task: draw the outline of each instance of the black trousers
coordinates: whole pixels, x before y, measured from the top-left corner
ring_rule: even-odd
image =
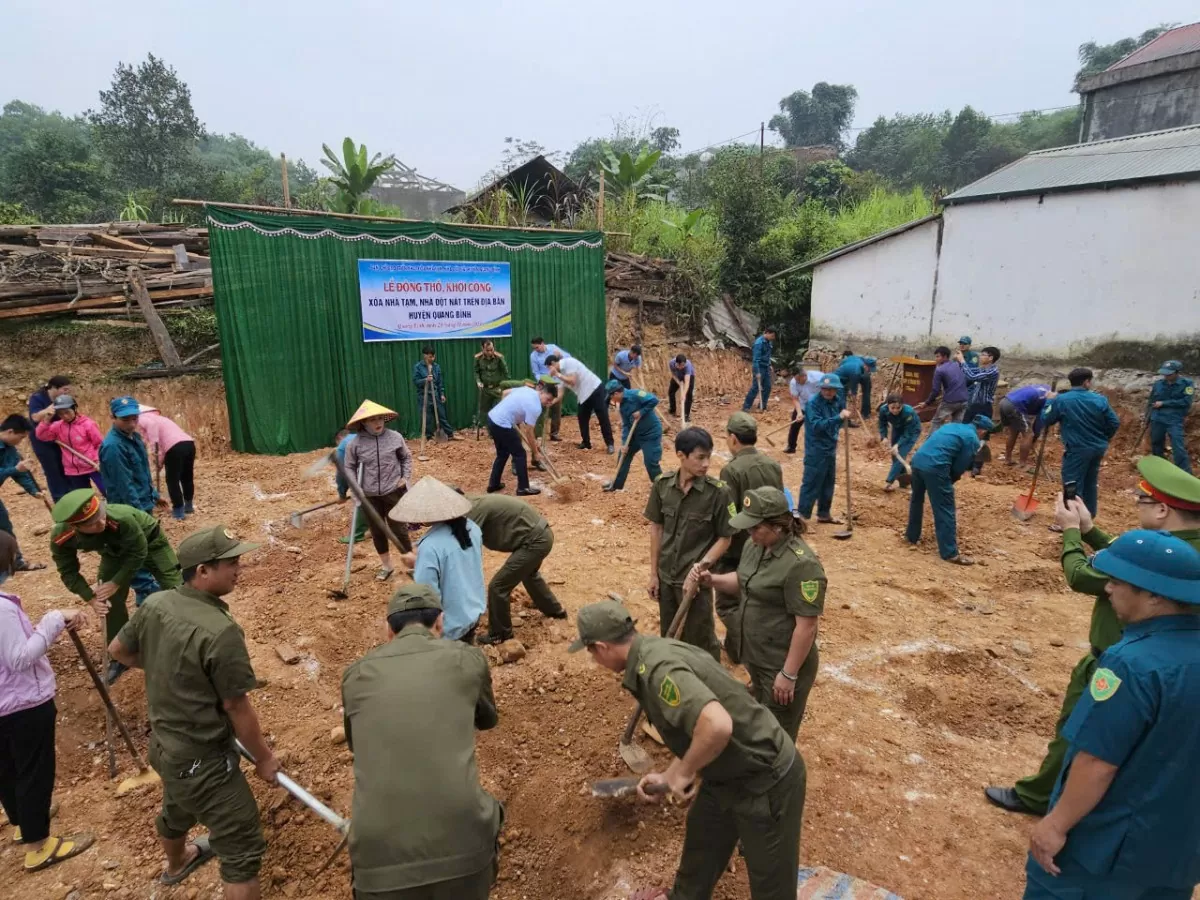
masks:
[[[791,414],[791,419],[792,423],[789,428],[787,443],[787,450],[792,451],[796,450],[798,439],[804,424],[804,418],[798,414],[793,407]]]
[[[25,844],[41,844],[50,834],[50,810],[56,770],[55,747],[56,706],[52,699],[37,706],[0,717],[0,802],[10,822],[21,829],[22,839]]]
[[[164,456],[164,462],[166,485],[173,507],[179,507],[193,502],[194,494],[193,472],[196,453],[194,441],[181,441],[169,449]]]
[[[669,411],[671,415],[675,415],[677,407],[676,402],[677,394],[679,393],[681,383],[672,377],[669,383],[668,391]],[[694,376],[689,385],[683,400],[683,418],[690,421],[694,390],[695,386],[695,380]]]
[[[582,442],[586,448],[590,448],[590,419],[594,412],[597,417],[602,437],[606,446],[614,446],[613,435],[609,415],[606,392],[603,385],[595,389],[588,398],[579,404],[577,418]]]
[[[489,419],[488,430],[495,446],[496,454],[492,469],[488,487],[494,490],[499,489],[506,464],[511,456],[518,480],[518,489],[525,489],[529,487],[526,451],[516,428],[501,427]]]

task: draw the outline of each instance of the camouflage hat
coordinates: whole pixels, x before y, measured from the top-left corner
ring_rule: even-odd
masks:
[[[626,608],[616,601],[608,600],[585,605],[577,614],[578,639],[568,646],[568,652],[572,653],[577,652],[596,642],[614,642],[620,640],[633,632],[636,623]]]
[[[193,533],[179,544],[176,554],[181,568],[185,570],[210,561],[234,558],[259,548],[262,544],[239,541],[223,524]]]
[[[786,496],[777,488],[770,486],[765,486],[748,490],[742,502],[742,510],[731,518],[730,526],[738,530],[744,530],[759,524],[765,520],[784,515],[790,512]]]
[[[390,616],[395,613],[428,609],[443,610],[440,593],[431,586],[415,582],[403,585],[394,592],[387,607],[387,615]]]
[[[751,414],[739,411],[732,414],[727,421],[726,431],[740,438],[756,436],[758,427],[757,422]]]

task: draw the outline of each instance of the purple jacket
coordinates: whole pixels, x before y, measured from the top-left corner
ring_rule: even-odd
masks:
[[[937,365],[933,377],[932,392],[925,404],[932,405],[941,394],[942,402],[950,403],[968,402],[968,389],[966,376],[961,365],[953,360]]]
[[[23,609],[18,597],[0,592],[0,716],[5,716],[43,704],[55,696],[56,689],[55,676],[46,655],[50,646],[65,628],[65,621],[60,611],[52,610],[42,617],[35,629]]]

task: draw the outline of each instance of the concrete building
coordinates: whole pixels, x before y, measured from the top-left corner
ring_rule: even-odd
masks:
[[[810,335],[814,338],[889,351],[925,351],[939,344],[951,345],[963,332],[1002,348],[1007,356],[1036,360],[1089,358],[1098,365],[1143,365],[1169,351],[1172,356],[1196,358],[1200,337],[1200,125],[1132,137],[1035,152],[944,198],[941,212],[806,262],[800,268],[813,270]]]
[[[1200,123],[1200,22],[1170,30],[1117,62],[1101,73],[1081,80],[1077,86],[1083,105],[1080,141],[1084,142],[1110,139]]]

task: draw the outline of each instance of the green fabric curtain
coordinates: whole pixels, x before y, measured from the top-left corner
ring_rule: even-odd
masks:
[[[600,232],[555,232],[486,229],[436,223],[394,223],[256,213],[208,207],[215,296],[233,448],[241,452],[283,454],[330,446],[337,431],[366,397],[397,410],[399,430],[413,436],[419,432],[420,399],[411,378],[423,341],[363,342],[357,270],[357,259],[505,261],[511,264],[513,337],[495,341],[513,377],[529,377],[530,339],[539,334],[579,358],[603,378],[607,368],[603,246]],[[473,363],[477,339],[433,341],[445,380],[450,422],[458,429],[470,425],[477,405]]]

